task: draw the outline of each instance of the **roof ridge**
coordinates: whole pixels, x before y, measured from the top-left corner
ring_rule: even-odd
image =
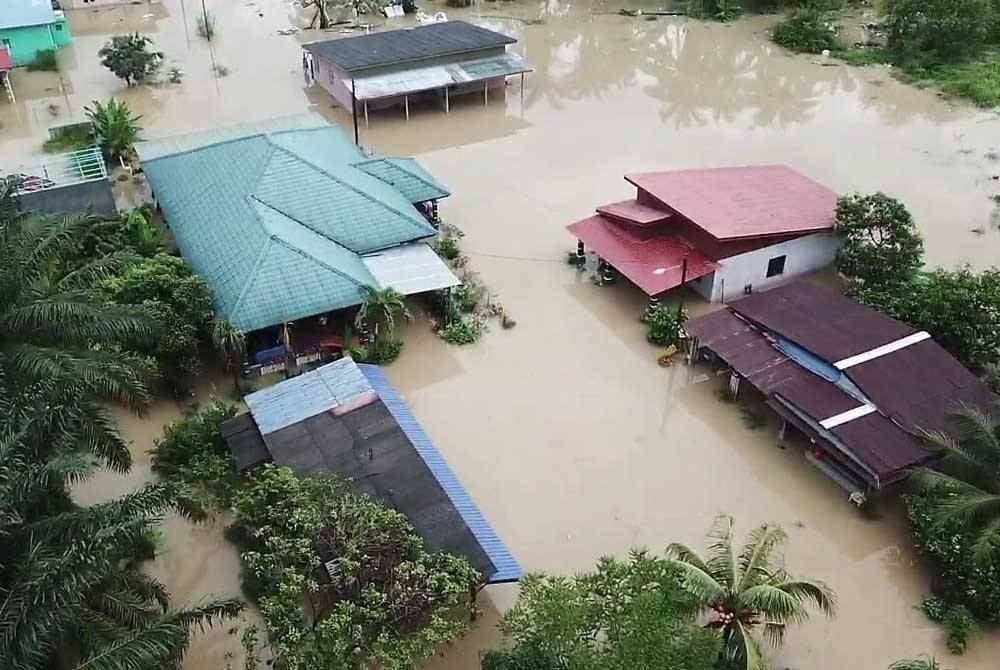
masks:
[[[309,132],[326,129],[332,127],[328,125],[319,125],[309,128],[291,128],[271,130],[261,129],[249,134],[211,142],[180,151],[164,154],[153,158],[142,160],[142,163],[151,163],[166,158],[172,158],[189,154],[206,149],[216,148],[221,146],[262,137],[266,139],[270,136],[296,132]],[[179,134],[160,139],[143,140],[143,142],[156,142],[174,138],[195,136],[212,132],[210,130]]]
[[[360,195],[368,200],[401,217],[416,228],[423,228],[420,222],[382,201],[361,189],[360,189],[338,177],[335,176],[326,170],[320,167],[313,162],[301,156],[278,144],[273,142],[272,143],[268,137],[268,141],[274,146],[277,151],[281,151],[294,159],[303,163],[352,191]],[[416,239],[420,239],[423,237],[429,237],[435,235],[436,233],[430,225],[426,223],[426,227],[432,229],[426,234]],[[347,167],[354,169],[356,169],[353,164],[346,163]],[[367,176],[377,179],[377,178],[367,173],[363,173]],[[268,156],[266,163],[270,162],[272,156]],[[258,186],[258,182],[254,184],[254,190]],[[361,253],[351,249],[349,249],[354,253]],[[307,225],[305,226],[311,230],[315,230]],[[413,208],[414,215],[417,213],[415,208]],[[397,194],[399,191],[393,187]],[[401,193],[399,197],[403,197]],[[327,238],[324,234],[323,237]],[[288,218],[294,218],[289,216]],[[338,244],[344,245],[338,242]]]
[[[238,313],[244,302],[248,293],[255,280],[258,271],[263,264],[269,249],[275,238],[272,234],[261,247],[252,269],[246,276],[247,278],[236,301],[230,311],[229,315],[226,315],[227,320],[232,320],[232,316]],[[259,218],[256,212],[254,212],[255,217]],[[263,228],[263,222],[261,224]]]
[[[420,175],[392,161],[411,160],[419,165],[415,158],[411,157],[395,156],[387,156],[382,159],[389,162],[430,188],[447,192],[447,189],[440,184],[433,183],[424,178]]]
[[[303,256],[309,259],[323,267],[349,280],[358,285],[362,285],[358,279],[337,268],[330,265],[309,252],[291,243],[276,233],[271,233],[270,239]],[[252,200],[269,209],[302,226],[326,240],[358,258],[359,262],[361,259],[361,255],[338,242],[316,231],[274,207],[263,201],[251,196]]]

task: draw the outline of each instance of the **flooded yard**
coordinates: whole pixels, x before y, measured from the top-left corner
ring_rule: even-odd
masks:
[[[877,519],[862,518],[841,492],[794,449],[778,450],[774,425],[748,431],[735,408],[713,396],[719,382],[695,367],[660,368],[637,320],[646,299],[628,285],[597,287],[562,260],[574,242],[563,226],[589,214],[595,205],[632,195],[623,173],[655,169],[784,162],[840,192],[882,190],[907,204],[924,234],[928,261],[939,266],[1000,264],[1000,215],[991,197],[1000,192],[1000,163],[987,155],[1000,150],[1000,118],[898,83],[884,68],[855,69],[816,57],[789,56],[766,39],[773,16],[714,26],[672,17],[649,20],[614,15],[620,4],[489,2],[467,11],[427,4],[426,9],[479,19],[520,39],[517,48],[536,70],[486,106],[475,96],[450,110],[414,106],[408,123],[401,112],[381,111],[360,127],[361,141],[381,154],[413,154],[455,194],[440,209],[445,220],[465,230],[464,251],[519,325],[511,331],[493,330],[477,346],[446,346],[419,319],[403,333],[407,349],[387,371],[480,508],[527,570],[569,572],[590,567],[598,556],[644,545],[659,550],[672,540],[698,545],[717,511],[735,515],[741,532],[765,521],[779,521],[792,535],[786,555],[792,571],[827,581],[840,595],[840,614],[833,622],[818,618],[788,635],[777,667],[879,669],[900,658],[933,652],[954,670],[995,668],[1000,636],[987,631],[962,658],[946,654],[941,631],[916,609],[929,582],[912,552],[898,505],[881,505]],[[217,18],[219,35],[210,48],[194,29],[198,2],[167,2],[70,13],[75,44],[61,54],[61,74],[15,72],[16,104],[0,103],[0,154],[3,165],[38,151],[49,126],[79,119],[90,100],[118,94],[143,115],[147,135],[156,136],[305,111],[318,112],[350,130],[351,120],[320,88],[304,88],[299,45],[324,33],[277,34],[289,25],[290,6],[279,1],[205,2]],[[221,539],[220,524],[197,527],[169,518],[166,551],[153,568],[179,602],[239,588],[237,553]],[[146,32],[184,73],[184,83],[127,89],[97,63],[96,51],[111,35],[132,30]],[[137,460],[129,481],[111,477],[92,482],[78,494],[88,500],[125,489],[149,477],[146,449],[179,408],[164,401],[142,419],[128,417],[123,424]],[[426,666],[435,670],[473,670],[479,649],[499,642],[492,624],[517,594],[510,586],[491,588],[482,601],[487,610],[478,629]],[[238,643],[220,631],[197,642],[185,665],[190,670],[217,670]],[[691,294],[687,303],[695,314],[708,308]],[[214,74],[212,60],[231,70],[224,78]]]

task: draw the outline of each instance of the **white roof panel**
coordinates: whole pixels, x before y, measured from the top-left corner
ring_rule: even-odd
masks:
[[[363,256],[362,261],[379,284],[383,287],[392,287],[404,295],[409,295],[456,286],[462,283],[427,243],[412,243]]]
[[[497,56],[454,63],[401,70],[353,79],[356,89],[355,98],[361,101],[414,93],[459,84],[508,76],[532,70],[517,53],[507,52]],[[351,89],[351,79],[344,82]]]

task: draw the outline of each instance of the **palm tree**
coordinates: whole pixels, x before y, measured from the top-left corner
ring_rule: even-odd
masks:
[[[946,670],[932,657],[923,657],[918,659],[909,659],[897,661],[890,666],[888,670]]]
[[[727,515],[718,515],[709,534],[709,553],[705,561],[685,545],[674,543],[667,548],[667,560],[680,571],[683,588],[713,613],[708,627],[722,629],[724,659],[742,670],[764,670],[767,665],[761,645],[753,635],[754,628],[762,627],[766,638],[776,645],[781,643],[788,624],[803,623],[808,617],[807,603],[811,602],[830,617],[834,615],[836,600],[834,593],[821,582],[793,577],[786,572],[774,550],[788,539],[786,533],[775,524],[765,524],[751,531],[738,557],[734,557],[732,541],[733,519]]]
[[[245,355],[246,345],[245,333],[240,329],[226,320],[216,318],[213,325],[212,338],[216,350],[222,357],[226,369],[234,375],[234,389],[239,389],[239,376]]]
[[[924,468],[916,471],[913,476],[916,483],[936,500],[934,511],[941,521],[956,520],[973,525],[979,532],[973,548],[974,558],[983,565],[997,557],[1000,553],[1000,421],[996,414],[984,409],[963,405],[950,415],[954,431],[950,434],[938,431],[924,431],[925,440],[930,446],[939,450],[944,456],[932,469]]]
[[[164,587],[139,569],[135,550],[168,507],[190,511],[167,486],[148,485],[116,500],[81,509],[66,494],[66,485],[93,472],[95,460],[80,452],[65,451],[39,460],[28,435],[41,427],[30,422],[14,432],[6,431],[0,435],[0,629],[0,655],[6,668],[29,670],[57,667],[97,670],[126,670],[130,668],[174,667],[185,650],[192,624],[211,624],[214,620],[235,615],[242,606],[237,600],[225,599],[201,603],[189,609],[169,610],[169,598]]]
[[[409,321],[413,318],[406,305],[404,296],[391,287],[380,289],[370,286],[363,286],[362,290],[365,296],[355,320],[356,327],[361,330],[367,326],[371,328],[373,333],[376,347],[393,338],[395,326],[399,318],[403,318]]]
[[[150,321],[139,308],[106,304],[94,298],[88,290],[96,280],[132,261],[130,252],[114,252],[66,270],[76,255],[79,238],[92,222],[85,218],[34,218],[16,217],[0,226],[0,404],[8,411],[29,416],[41,406],[68,408],[65,415],[59,412],[41,413],[52,429],[44,435],[54,449],[66,441],[85,444],[110,467],[126,470],[130,461],[126,447],[114,431],[99,403],[110,400],[138,410],[151,400],[146,385],[152,374],[149,363],[128,351],[152,335]]]

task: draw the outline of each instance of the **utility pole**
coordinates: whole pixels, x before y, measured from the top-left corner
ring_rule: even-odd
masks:
[[[681,285],[680,283],[681,293],[679,297],[677,317],[679,321],[681,319],[683,312],[684,295],[688,266],[688,258],[686,252],[682,261]]]

